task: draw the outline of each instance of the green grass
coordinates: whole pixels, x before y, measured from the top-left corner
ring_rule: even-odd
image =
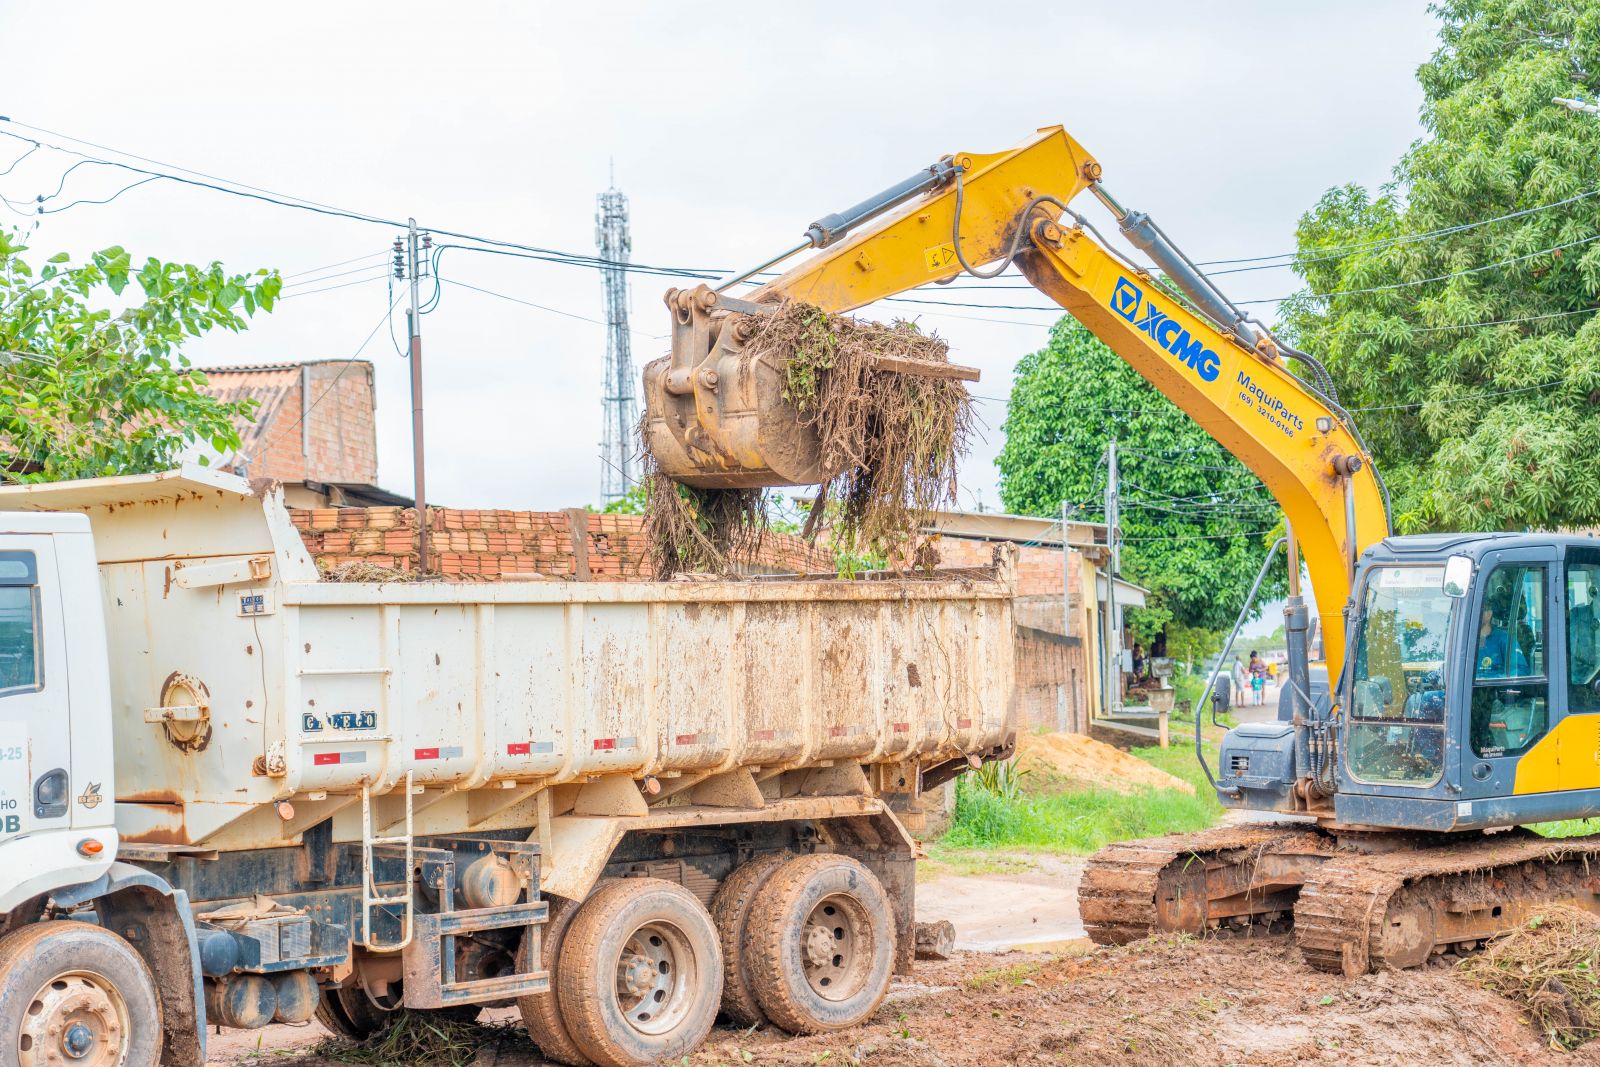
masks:
[[[1062,790],[1025,788],[1014,799],[994,794],[966,776],[958,781],[955,817],[948,832],[936,845],[944,858],[963,850],[1018,849],[1087,855],[1114,841],[1205,829],[1214,824],[1222,810],[1189,748],[1135,748],[1132,753],[1197,786],[1193,795],[1176,790],[1142,789],[1130,795],[1099,788]]]
[[[1574,819],[1532,824],[1527,827],[1547,838],[1560,838],[1584,836],[1600,833],[1600,818],[1590,818],[1586,819]]]

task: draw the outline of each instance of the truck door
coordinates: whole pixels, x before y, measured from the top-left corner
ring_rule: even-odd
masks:
[[[0,841],[22,834],[68,826],[71,799],[69,710],[63,623],[53,543],[48,535],[0,534]]]
[[[1465,627],[1470,670],[1468,678],[1469,701],[1461,750],[1463,763],[1462,794],[1466,798],[1503,797],[1513,794],[1519,760],[1549,732],[1554,719],[1552,670],[1564,655],[1551,639],[1551,620],[1558,618],[1556,588],[1561,576],[1552,549],[1539,548],[1495,553],[1485,559]]]

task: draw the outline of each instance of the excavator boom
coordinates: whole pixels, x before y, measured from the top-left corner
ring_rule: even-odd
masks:
[[[647,434],[664,472],[692,484],[731,486],[806,484],[827,480],[816,444],[782,396],[781,370],[740,360],[740,316],[789,299],[839,313],[995,263],[1015,263],[1029,282],[1072,314],[1259,477],[1281,506],[1307,563],[1319,611],[1330,675],[1336,676],[1344,653],[1344,610],[1358,553],[1389,532],[1380,482],[1349,420],[1331,399],[1292,372],[1271,336],[1228,313],[1230,306],[1199,277],[1183,300],[1097,239],[1067,206],[1086,188],[1120,211],[1100,186],[1101,165],[1058,125],[1003,153],[954,153],[871,201],[812,225],[805,246],[820,250],[790,270],[736,299],[706,287],[667,295],[676,319],[672,355],[646,368]],[[1146,217],[1122,213],[1130,235],[1150,252],[1168,251],[1166,276],[1183,285],[1186,261],[1140,235],[1158,232]]]

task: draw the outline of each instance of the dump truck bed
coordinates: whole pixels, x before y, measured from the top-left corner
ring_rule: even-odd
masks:
[[[762,774],[800,767],[946,760],[998,748],[1006,737],[1012,697],[1012,580],[1004,561],[989,575],[868,581],[831,578],[602,583],[557,581],[339,583],[321,580],[276,491],[253,492],[242,480],[190,467],[172,474],[0,489],[0,509],[80,510],[90,515],[103,581],[115,724],[117,822],[126,843],[233,850],[291,843],[299,830],[339,810],[338,836],[360,836],[350,796],[410,791],[418,834],[529,826],[543,791],[613,776],[670,792],[675,780],[743,768]]]

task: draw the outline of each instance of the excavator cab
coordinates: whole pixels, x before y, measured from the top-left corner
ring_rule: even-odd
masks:
[[[1455,831],[1591,816],[1600,784],[1600,564],[1600,547],[1592,539],[1534,534],[1447,534],[1388,538],[1366,551],[1358,567],[1345,671],[1331,699],[1337,707],[1300,723],[1246,724],[1229,733],[1222,744],[1218,791],[1226,805],[1314,813],[1335,824]]]

